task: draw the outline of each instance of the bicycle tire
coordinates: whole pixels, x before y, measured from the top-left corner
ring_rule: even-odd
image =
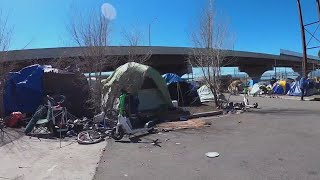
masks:
[[[88,131],[83,131],[78,134],[77,138],[77,142],[80,144],[93,144],[101,142],[103,139],[101,133],[97,131],[93,130],[86,130]]]
[[[106,111],[104,119],[105,119],[107,123],[110,127],[111,128],[115,127],[117,124],[118,117],[119,113],[117,110],[111,109],[112,110],[108,110]]]

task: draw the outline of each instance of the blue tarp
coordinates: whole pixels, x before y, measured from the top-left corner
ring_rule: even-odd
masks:
[[[300,81],[295,81],[297,82],[292,83],[292,85],[290,89],[287,94],[287,95],[294,96],[301,96]],[[309,90],[312,90],[315,86],[315,82],[312,80],[309,79],[305,80],[305,85],[304,85],[306,89],[305,92],[304,96],[309,96],[313,94],[312,91],[310,92]]]
[[[4,105],[5,113],[8,114],[15,111],[19,111],[23,113],[34,113],[38,107],[42,103],[43,91],[42,82],[44,71],[44,67],[39,65],[33,65],[24,68],[18,72],[13,72],[9,73],[5,84],[3,97],[4,101]]]
[[[291,87],[287,94],[287,95],[294,96],[301,96],[300,82],[298,81],[294,82],[293,82]]]
[[[165,79],[169,92],[172,100],[178,100],[179,105],[188,105],[200,103],[200,101],[196,86],[195,86],[181,78],[181,77],[175,74],[171,73],[168,73],[161,76]],[[178,88],[179,86],[179,90],[178,92]]]
[[[165,80],[167,84],[167,85],[172,83],[185,82],[181,77],[175,74],[171,73],[167,73],[161,76],[165,79]]]
[[[253,80],[253,79],[249,81],[248,84],[249,87],[253,87],[254,85],[255,84],[259,82],[257,80]]]

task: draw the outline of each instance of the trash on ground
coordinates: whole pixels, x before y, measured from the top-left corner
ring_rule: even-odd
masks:
[[[205,120],[199,119],[192,119],[190,120],[184,121],[170,122],[162,123],[157,125],[156,128],[160,130],[165,132],[174,130],[185,129],[197,129],[205,126],[206,122]]]
[[[217,152],[207,152],[205,155],[210,158],[214,158],[219,156],[219,153]]]

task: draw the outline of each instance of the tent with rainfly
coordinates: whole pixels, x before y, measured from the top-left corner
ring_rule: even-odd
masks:
[[[102,81],[103,87],[103,105],[107,108],[113,108],[117,106],[117,101],[120,95],[121,88],[122,89],[126,90],[128,93],[137,95],[139,99],[138,111],[150,111],[162,109],[167,109],[172,107],[172,101],[166,84],[160,73],[151,67],[134,62],[130,62],[118,67],[108,79]]]
[[[284,95],[287,94],[287,93],[290,89],[290,85],[287,81],[283,80],[280,80],[278,81],[274,84],[273,89],[274,94]]]

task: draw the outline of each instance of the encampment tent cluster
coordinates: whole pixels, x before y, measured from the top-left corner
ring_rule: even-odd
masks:
[[[290,79],[285,79],[287,80],[279,80],[274,83],[274,84],[263,82],[259,82],[254,84],[251,88],[249,94],[252,95],[257,95],[261,94],[263,89],[271,89],[273,94],[280,95],[299,96],[301,96],[300,82],[298,81],[294,81]],[[310,79],[307,80],[307,85],[305,95],[306,96],[314,95],[317,91],[316,86],[317,88],[317,83],[314,81]]]

